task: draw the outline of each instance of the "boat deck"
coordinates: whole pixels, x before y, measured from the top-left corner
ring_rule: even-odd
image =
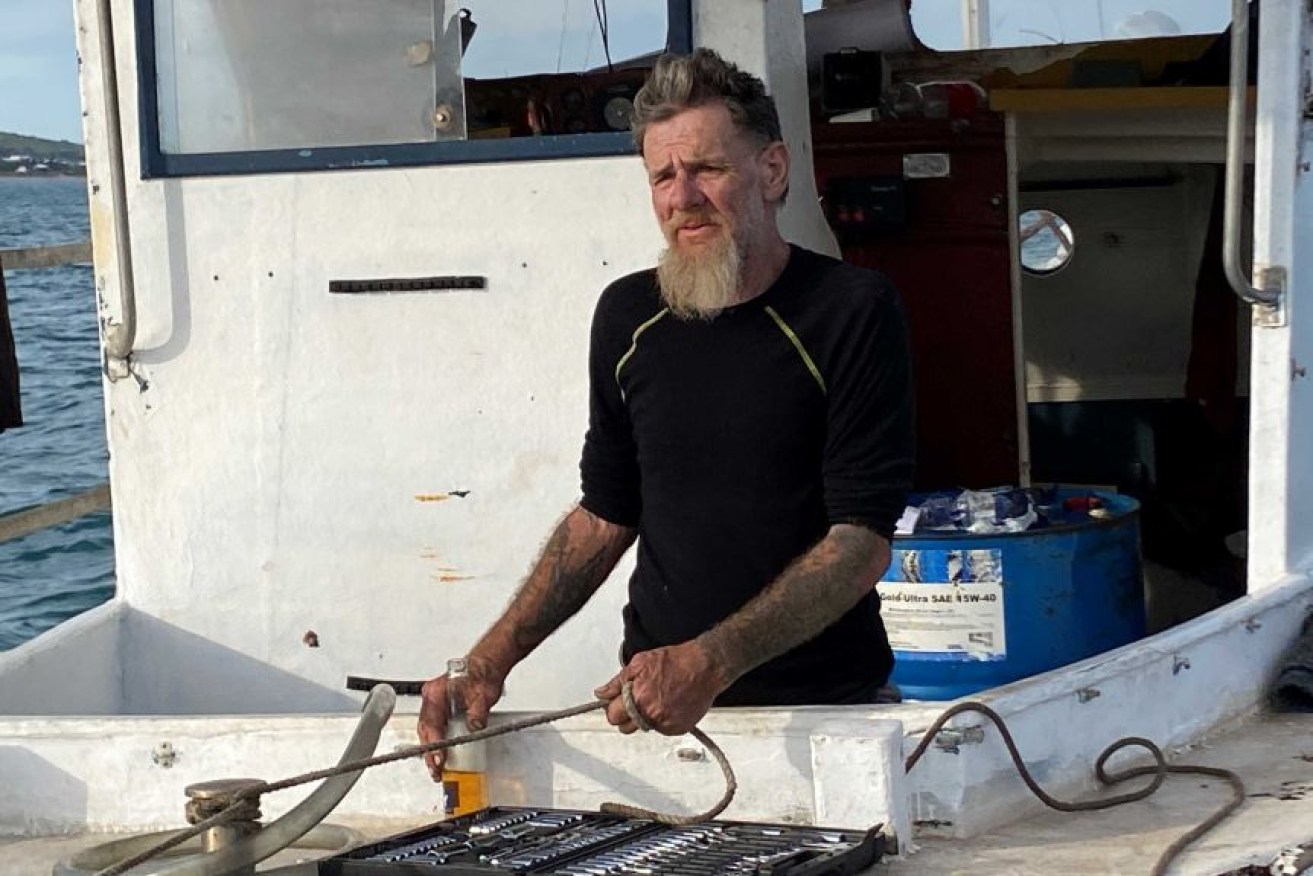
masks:
[[[1152,798],[1100,812],[1070,814],[1049,811],[971,840],[921,840],[915,853],[886,861],[869,872],[876,874],[1017,874],[1149,874],[1160,852],[1230,798],[1229,785],[1220,779],[1173,774]],[[1216,876],[1251,864],[1269,864],[1281,849],[1313,841],[1313,715],[1261,715],[1175,755],[1173,762],[1224,767],[1236,771],[1246,784],[1247,796],[1243,808],[1179,858],[1171,872],[1183,876]],[[0,838],[0,860],[8,876],[49,876],[56,862],[109,838],[103,834],[36,838]],[[266,865],[266,870],[287,875],[313,873],[313,866],[293,866],[306,855],[285,854]],[[378,837],[395,833],[412,825],[394,824],[383,826],[350,825]]]
[[[884,863],[876,872],[897,876],[916,873],[955,874],[1003,873],[1024,876],[1032,874],[1149,874],[1162,851],[1230,799],[1231,788],[1224,780],[1192,775],[1169,775],[1162,788],[1148,799],[1098,812],[1068,813],[1049,811],[967,841],[923,840],[915,853]],[[1174,763],[1222,767],[1238,773],[1246,787],[1246,799],[1241,809],[1182,854],[1169,872],[1181,876],[1214,876],[1252,864],[1269,865],[1282,848],[1313,842],[1313,714],[1263,714],[1171,757]],[[1132,782],[1113,793],[1141,785]]]

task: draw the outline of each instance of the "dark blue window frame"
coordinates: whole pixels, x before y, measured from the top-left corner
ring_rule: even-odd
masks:
[[[492,140],[469,140],[385,145],[176,154],[164,153],[160,147],[155,19],[155,0],[135,0],[135,33],[138,50],[138,99],[142,178],[157,178],[299,172],[376,167],[406,167],[447,164],[608,156],[633,153],[634,147],[629,132],[574,134]],[[692,51],[692,23],[691,0],[667,0],[667,51],[687,53]]]

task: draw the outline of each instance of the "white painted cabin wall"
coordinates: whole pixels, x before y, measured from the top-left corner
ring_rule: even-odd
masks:
[[[799,2],[795,0],[770,0],[754,2],[720,2],[716,0],[694,0],[694,45],[711,47],[763,78],[778,107],[784,139],[789,146],[792,163],[786,207],[780,216],[780,228],[786,239],[808,248],[837,257],[841,254],[836,238],[821,212],[815,178],[807,75],[807,54]]]
[[[139,326],[132,378],[106,384],[120,600],[136,609],[125,646],[126,710],[135,713],[341,708],[346,674],[423,678],[441,670],[447,657],[462,653],[508,600],[552,525],[578,496],[577,457],[586,422],[586,354],[591,307],[606,282],[653,263],[661,247],[637,157],[172,180],[140,180],[132,2],[113,3]],[[817,204],[811,168],[800,5],[794,0],[699,0],[694,4],[696,39],[765,77],[778,102],[795,157],[793,188],[780,222],[793,239],[833,253],[834,243]],[[591,605],[511,677],[505,704],[512,708],[543,708],[583,700],[615,670],[627,560]],[[115,260],[94,2],[78,0],[94,243],[103,316],[116,318],[121,297]],[[329,280],[446,274],[487,275],[487,292],[329,296]]]
[[[1223,109],[1201,108],[1177,109],[1128,109],[1064,110],[1017,113],[1019,161],[1023,167],[1047,162],[1136,162],[1221,164],[1225,160],[1226,140],[1226,115]]]
[[[1313,11],[1301,0],[1267,0],[1260,22],[1258,123],[1255,174],[1254,264],[1288,267],[1287,325],[1278,328],[1254,327],[1252,337],[1252,428],[1251,433],[1249,578],[1251,591],[1267,588],[1287,570],[1307,568],[1313,558],[1313,404],[1313,380],[1306,369],[1313,364],[1313,251],[1309,244],[1313,231],[1313,123],[1293,102],[1297,96],[1310,100],[1313,62],[1308,53],[1313,44]]]
[[[586,410],[584,373],[591,302],[609,279],[641,266],[658,249],[636,160],[599,159],[573,173],[544,173],[544,163],[172,182],[155,187],[176,231],[171,238],[185,270],[151,284],[139,263],[142,316],[155,312],[151,292],[169,289],[191,328],[184,348],[138,356],[150,390],[123,381],[113,386],[112,471],[119,493],[122,597],[163,622],[216,644],[217,660],[246,655],[334,690],[347,674],[425,676],[465,649],[505,601],[548,528],[577,495],[576,458]],[[407,296],[328,296],[330,278],[486,273],[488,292]],[[580,620],[599,634],[574,641],[590,679],[604,678],[615,652],[619,588],[613,586]],[[576,698],[586,694],[587,683],[549,671],[520,689],[521,694],[577,680]],[[470,491],[441,503],[418,496]],[[260,221],[230,229],[236,216],[255,216]],[[287,708],[319,708],[304,698],[293,698]],[[615,174],[633,179],[628,189],[614,185]],[[544,228],[573,229],[569,237],[544,233]],[[577,255],[563,268],[559,246]],[[167,701],[172,686],[146,698]],[[302,644],[313,629],[321,647]],[[605,223],[591,204],[607,204]]]
[[[1209,219],[1208,199],[1199,196],[1199,189],[1212,190],[1211,172],[1185,172],[1170,185],[1139,187],[1035,190],[1021,192],[1019,210],[1049,209],[1069,221],[1076,242],[1070,263],[1053,274],[1038,276],[1023,272],[1021,283],[1028,401],[1183,398],[1192,341],[1192,317],[1200,254]],[[1079,165],[1067,165],[1072,180],[1090,177]]]

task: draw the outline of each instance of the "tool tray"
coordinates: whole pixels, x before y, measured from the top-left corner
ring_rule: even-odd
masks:
[[[532,808],[492,807],[382,840],[318,862],[318,876],[494,876],[498,874],[557,874],[561,876],[606,876],[610,874],[644,874],[648,876],[713,876],[717,874],[771,874],[775,876],[850,876],[880,861],[885,846],[878,827],[862,831],[722,821],[676,826],[592,811]]]

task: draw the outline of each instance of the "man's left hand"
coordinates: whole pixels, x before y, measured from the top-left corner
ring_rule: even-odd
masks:
[[[611,680],[595,691],[596,697],[609,701],[606,712],[608,722],[624,733],[633,733],[639,727],[626,710],[621,695],[622,684],[629,682],[634,704],[653,729],[666,735],[681,735],[692,730],[711,707],[714,700],[726,687],[705,649],[696,640],[639,653]]]

